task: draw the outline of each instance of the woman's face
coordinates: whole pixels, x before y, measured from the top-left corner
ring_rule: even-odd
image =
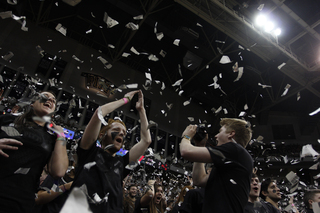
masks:
[[[37,100],[31,105],[33,108],[35,115],[42,117],[51,113],[55,111],[56,105],[56,99],[54,95],[52,93],[48,92],[42,92],[39,100]]]
[[[117,122],[113,122],[111,125],[110,129],[108,129],[107,133],[103,139],[103,144],[106,146],[112,144],[114,144],[114,147],[108,150],[113,153],[114,153],[118,151],[122,148],[126,134],[126,129],[122,124]]]
[[[158,186],[156,189],[155,196],[154,197],[154,201],[156,204],[160,204],[163,194],[163,190],[161,186]]]

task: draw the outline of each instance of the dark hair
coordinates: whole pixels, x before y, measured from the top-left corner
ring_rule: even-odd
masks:
[[[274,182],[274,180],[270,178],[265,179],[267,180],[262,181],[261,186],[260,197],[265,200],[266,199],[266,195],[265,197],[262,192],[268,192],[268,188],[270,184],[270,183]]]
[[[33,120],[32,118],[35,114],[34,113],[33,107],[30,105],[32,104],[37,100],[36,97],[36,95],[34,95],[31,100],[31,104],[25,107],[25,112],[21,115],[16,118],[14,122],[15,126],[18,127],[26,125],[29,126],[33,127],[37,125],[36,124]],[[42,91],[45,92],[51,93],[56,99],[56,94],[51,91]],[[36,94],[38,95],[43,92],[40,92]]]
[[[131,188],[132,187],[137,187],[137,185],[135,184],[131,184],[128,188],[129,191]]]
[[[303,199],[306,208],[309,209],[309,200],[314,200],[315,194],[320,193],[320,190],[318,189],[314,189],[312,190],[307,190],[304,195],[304,201]]]

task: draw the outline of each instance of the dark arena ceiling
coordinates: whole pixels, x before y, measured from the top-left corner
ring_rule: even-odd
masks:
[[[68,30],[66,35],[84,45],[100,51],[110,59],[109,63],[122,62],[138,72],[150,72],[153,78],[165,83],[166,86],[177,92],[183,90],[182,96],[198,104],[212,116],[216,118],[227,117],[239,117],[241,112],[245,112],[244,119],[255,117],[259,120],[265,112],[275,111],[286,114],[290,113],[300,118],[302,124],[319,126],[319,114],[312,116],[308,115],[320,107],[320,0],[188,0],[56,0],[0,0],[0,12],[10,11],[18,17],[25,16],[28,22],[32,22],[41,27],[55,30],[59,23]],[[255,24],[255,17],[260,13],[265,13],[283,31],[278,37],[265,32]],[[107,17],[119,22],[114,27],[106,23]],[[220,63],[224,55],[230,58],[230,63]],[[138,31],[125,27],[130,22],[134,26],[138,26]],[[183,78],[180,86],[176,87],[170,85]],[[234,71],[234,67],[237,62],[240,71]],[[122,53],[131,53],[127,58]],[[132,46],[139,54],[133,53]],[[216,84],[213,84],[216,77]]]

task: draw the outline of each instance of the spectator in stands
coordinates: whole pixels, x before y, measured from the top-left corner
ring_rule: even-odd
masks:
[[[124,213],[133,213],[134,211],[135,204],[137,193],[137,186],[135,184],[131,184],[128,189],[128,195],[124,197],[124,203],[123,205],[124,209]]]
[[[145,194],[140,198],[136,200],[135,207],[135,213],[146,213],[144,212],[151,213],[163,213],[165,212],[167,203],[166,202],[166,198],[164,194],[164,189],[163,191],[162,185],[154,180],[149,180],[147,186],[147,190]]]
[[[250,183],[253,166],[253,160],[245,148],[252,136],[250,125],[245,120],[230,118],[225,118],[220,121],[221,127],[218,134],[215,137],[217,141],[217,146],[205,148],[205,144],[208,136],[201,141],[195,141],[195,146],[191,145],[191,140],[195,135],[197,131],[197,125],[188,125],[182,135],[182,140],[180,146],[181,155],[184,159],[195,162],[193,166],[193,183],[197,186],[205,187],[205,194],[202,212],[206,213],[212,211],[213,209],[217,212],[224,212],[233,213],[237,212],[242,213],[247,202],[250,189]],[[204,164],[202,163],[214,163],[214,167],[210,174],[206,174]]]
[[[306,210],[306,213],[317,213],[313,211],[313,209],[312,204],[315,203],[319,203],[320,201],[320,190],[318,189],[313,189],[315,190],[310,190],[305,192],[304,197],[304,202]]]
[[[124,98],[111,102],[99,107],[95,112],[88,124],[81,139],[78,144],[77,155],[77,165],[75,177],[72,187],[80,187],[87,196],[90,208],[92,212],[123,212],[123,192],[122,181],[125,176],[124,171],[125,166],[132,162],[137,161],[151,143],[151,138],[144,106],[143,94],[141,90],[136,90],[125,94]],[[123,145],[126,134],[126,126],[120,119],[109,119],[108,124],[104,119],[105,116],[127,103],[131,100],[136,93],[138,96],[138,100],[136,103],[136,108],[139,114],[141,123],[141,140],[133,146],[127,154],[123,156],[115,155]],[[97,138],[101,143],[101,147],[96,146]],[[101,123],[106,124],[101,130]]]
[[[14,115],[4,115],[0,116],[0,161],[1,169],[0,178],[1,182],[0,187],[0,211],[8,213],[12,212],[17,213],[31,213],[35,202],[35,197],[39,184],[39,180],[44,167],[47,163],[48,172],[55,178],[64,176],[68,166],[68,158],[66,150],[66,140],[63,132],[63,128],[52,123],[50,128],[54,129],[55,133],[49,130],[47,123],[42,118],[54,113],[56,106],[56,99],[54,94],[50,92],[44,92],[36,94],[32,99],[31,103],[27,108],[26,112],[16,118]]]

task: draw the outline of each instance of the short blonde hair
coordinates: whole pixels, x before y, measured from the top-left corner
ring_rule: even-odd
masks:
[[[235,135],[234,138],[236,142],[245,148],[251,139],[252,135],[252,131],[250,125],[247,121],[239,119],[233,118],[224,118],[220,121],[220,125],[223,126],[225,126],[227,132],[235,131]]]

